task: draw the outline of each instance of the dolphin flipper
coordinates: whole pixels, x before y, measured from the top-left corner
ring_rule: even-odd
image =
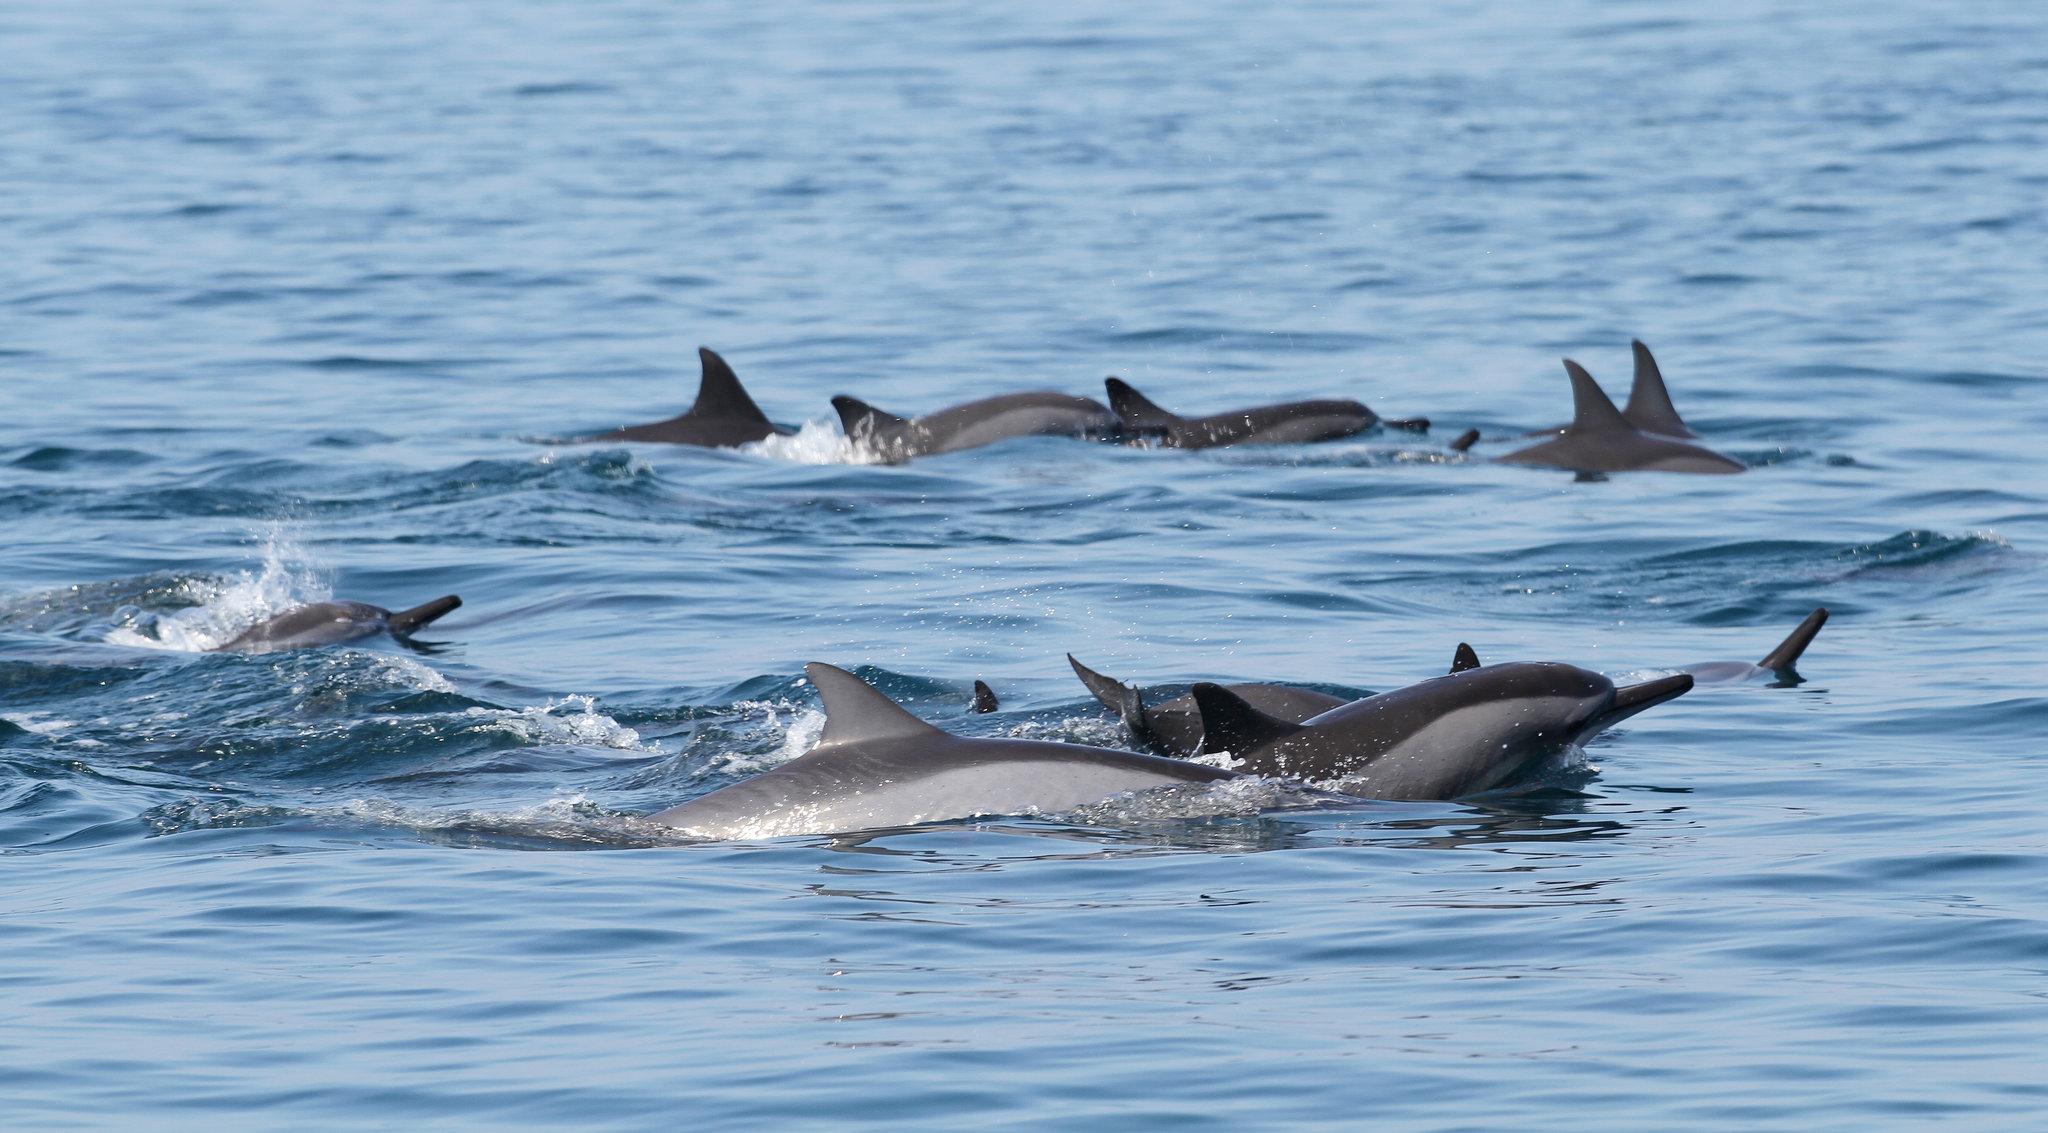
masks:
[[[1829,611],[1824,607],[1814,610],[1773,650],[1758,662],[1758,668],[1779,671],[1793,669],[1802,654],[1815,638],[1829,618]]]
[[[1182,419],[1151,401],[1122,379],[1113,376],[1105,379],[1105,387],[1110,406],[1125,427],[1134,430],[1155,430],[1168,428]]]
[[[1302,730],[1302,726],[1263,713],[1240,697],[1219,685],[1203,682],[1194,685],[1191,691],[1199,711],[1203,732],[1200,753],[1205,754],[1249,752]]]
[[[914,739],[942,734],[939,729],[915,716],[860,678],[834,666],[816,662],[805,665],[805,673],[819,692],[827,720],[818,744],[818,748],[877,739]]]
[[[1623,416],[1633,426],[1646,432],[1685,439],[1694,439],[1698,436],[1683,422],[1673,404],[1659,367],[1645,344],[1639,340],[1633,340],[1634,370],[1632,389]]]
[[[974,683],[974,688],[971,708],[973,712],[983,714],[996,712],[1000,706],[1000,702],[991,687],[978,678]]]
[[[462,602],[458,595],[447,595],[410,609],[390,614],[386,620],[389,632],[402,637],[419,629],[461,606]]]
[[[1456,648],[1453,661],[1449,670],[1450,675],[1482,667],[1475,650],[1467,643],[1460,642]]]

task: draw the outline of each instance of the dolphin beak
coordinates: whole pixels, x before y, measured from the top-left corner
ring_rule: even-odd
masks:
[[[1643,711],[1677,698],[1694,688],[1694,678],[1691,674],[1681,673],[1675,675],[1618,688],[1611,706],[1597,717],[1591,734],[1595,734]]]

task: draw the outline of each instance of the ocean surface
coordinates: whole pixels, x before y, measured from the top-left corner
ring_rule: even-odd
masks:
[[[1261,6],[269,2],[27,3],[0,11],[0,1109],[9,1128],[739,1128],[2016,1129],[2048,1112],[2048,444],[2048,26],[2037,4],[1617,3]],[[1242,790],[848,837],[696,845],[638,818],[802,753],[823,724],[803,663],[850,666],[932,721],[961,732],[1124,743],[1063,657],[1147,684],[1276,679],[1363,693],[1441,673],[1460,640],[1489,660],[1560,659],[1631,679],[1706,660],[1754,660],[1819,605],[1834,613],[1793,683],[1703,684],[1499,797],[1286,811]],[[862,461],[827,406],[842,391],[905,414],[1009,389],[1099,394],[1106,373],[1191,413],[1289,397],[1351,397],[1437,427],[1320,445],[1184,452],[1037,438],[890,467]],[[1625,394],[1632,336],[1654,347],[1686,417],[1744,476],[1619,475],[1600,483],[1456,455],[1445,442],[1477,425],[1484,457],[1569,414],[1563,355]],[[256,619],[328,595],[402,608],[451,591],[466,601],[411,650],[394,642],[253,656],[204,652]],[[696,392],[698,344],[720,350],[790,437],[738,452],[573,441],[679,412]],[[976,677],[1005,700],[991,717],[966,710]]]

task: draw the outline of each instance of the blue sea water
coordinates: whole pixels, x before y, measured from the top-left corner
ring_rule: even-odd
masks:
[[[660,1127],[1635,1129],[2026,1128],[2048,1109],[2048,817],[2047,546],[2048,30],[2035,4],[1659,3],[976,6],[591,3],[84,3],[0,11],[0,975],[0,1098],[9,1128]],[[802,663],[841,663],[957,731],[1121,743],[1062,655],[1144,682],[1282,679],[1362,692],[1440,672],[1461,639],[1490,659],[1563,659],[1625,677],[1761,654],[1815,605],[1834,611],[1796,686],[1713,685],[1630,722],[1519,795],[1289,813],[1231,793],[855,837],[691,846],[635,818],[801,753],[822,724]],[[1011,388],[1096,393],[1107,372],[1187,411],[1293,396],[1349,396],[1438,428],[1316,446],[1181,453],[1039,438],[892,467],[858,463],[826,406],[841,391],[908,413]],[[1689,421],[1748,474],[1596,481],[1456,457],[1442,442],[1470,424],[1499,439],[1565,416],[1564,354],[1625,392],[1632,335],[1654,346]],[[253,619],[328,594],[402,607],[451,590],[467,601],[414,652],[392,644],[249,657],[202,652]],[[695,391],[695,345],[720,349],[793,439],[738,453],[566,440],[679,412]],[[1006,699],[993,717],[965,711],[976,676]]]

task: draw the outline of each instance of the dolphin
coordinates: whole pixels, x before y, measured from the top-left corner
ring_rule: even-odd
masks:
[[[1497,458],[1499,462],[1560,468],[1586,474],[1632,471],[1658,471],[1703,474],[1731,474],[1746,471],[1742,464],[1703,447],[1675,437],[1643,431],[1625,419],[1587,371],[1569,358],[1563,361],[1574,391],[1574,419],[1557,437]]]
[[[1153,439],[1164,447],[1198,449],[1238,444],[1308,443],[1349,437],[1382,423],[1395,428],[1424,432],[1429,427],[1426,419],[1384,421],[1363,403],[1353,400],[1310,400],[1272,404],[1202,417],[1181,417],[1162,408],[1121,379],[1113,376],[1104,380],[1109,402],[1127,435]]]
[[[978,714],[994,713],[1000,706],[999,699],[991,687],[982,680],[978,679],[974,683],[971,710]]]
[[[1091,399],[1047,391],[1036,391],[992,397],[957,405],[910,420],[883,411],[853,397],[840,395],[831,399],[847,436],[890,463],[900,463],[913,457],[958,451],[1017,437],[1036,435],[1085,436],[1113,434],[1118,420],[1105,406]]]
[[[1698,435],[1685,424],[1673,404],[1660,369],[1649,349],[1640,339],[1631,342],[1634,359],[1632,387],[1626,405],[1621,411],[1621,416],[1639,431],[1681,439],[1697,439]],[[1567,426],[1562,425],[1528,434],[1532,436],[1561,434]]]
[[[1199,711],[1192,695],[1183,695],[1156,705],[1144,704],[1142,690],[1090,669],[1068,653],[1067,660],[1083,684],[1105,706],[1116,712],[1134,739],[1162,754],[1181,759],[1200,752],[1203,734]],[[1263,713],[1293,723],[1301,723],[1353,700],[1309,689],[1270,683],[1241,683],[1221,686]],[[1459,643],[1449,672],[1455,673],[1480,666],[1471,645]]]
[[[1291,777],[1334,786],[1352,796],[1380,799],[1450,799],[1508,786],[1558,753],[1639,712],[1685,694],[1695,683],[1691,674],[1679,674],[1619,688],[1602,674],[1557,662],[1519,662],[1471,668],[1347,704],[1298,724],[1263,712],[1220,685],[1199,682],[1192,691],[1203,724],[1203,754],[1228,753],[1237,769],[1258,775]]]
[[[1690,674],[1701,682],[1732,682],[1746,680],[1765,675],[1794,678],[1790,683],[1797,683],[1795,667],[1798,660],[1829,619],[1829,612],[1824,606],[1814,610],[1775,648],[1754,664],[1737,661],[1709,662],[1685,666],[1681,671]]]
[[[350,601],[326,601],[300,606],[253,625],[211,651],[259,653],[343,643],[385,632],[402,639],[463,604],[458,596],[448,595],[397,613],[369,604]]]
[[[1177,784],[1204,784],[1237,777],[1229,770],[1124,751],[1048,741],[970,738],[953,735],[922,721],[853,674],[814,662],[804,669],[821,696],[827,721],[818,742],[809,753],[773,769],[651,816],[654,820],[706,839],[748,839],[851,832],[992,815],[1063,812],[1126,793]]]
[[[701,378],[697,399],[685,413],[666,420],[623,428],[588,439],[595,441],[647,441],[708,447],[735,447],[779,435],[789,435],[789,431],[770,422],[741,385],[730,365],[714,351],[700,347]]]

